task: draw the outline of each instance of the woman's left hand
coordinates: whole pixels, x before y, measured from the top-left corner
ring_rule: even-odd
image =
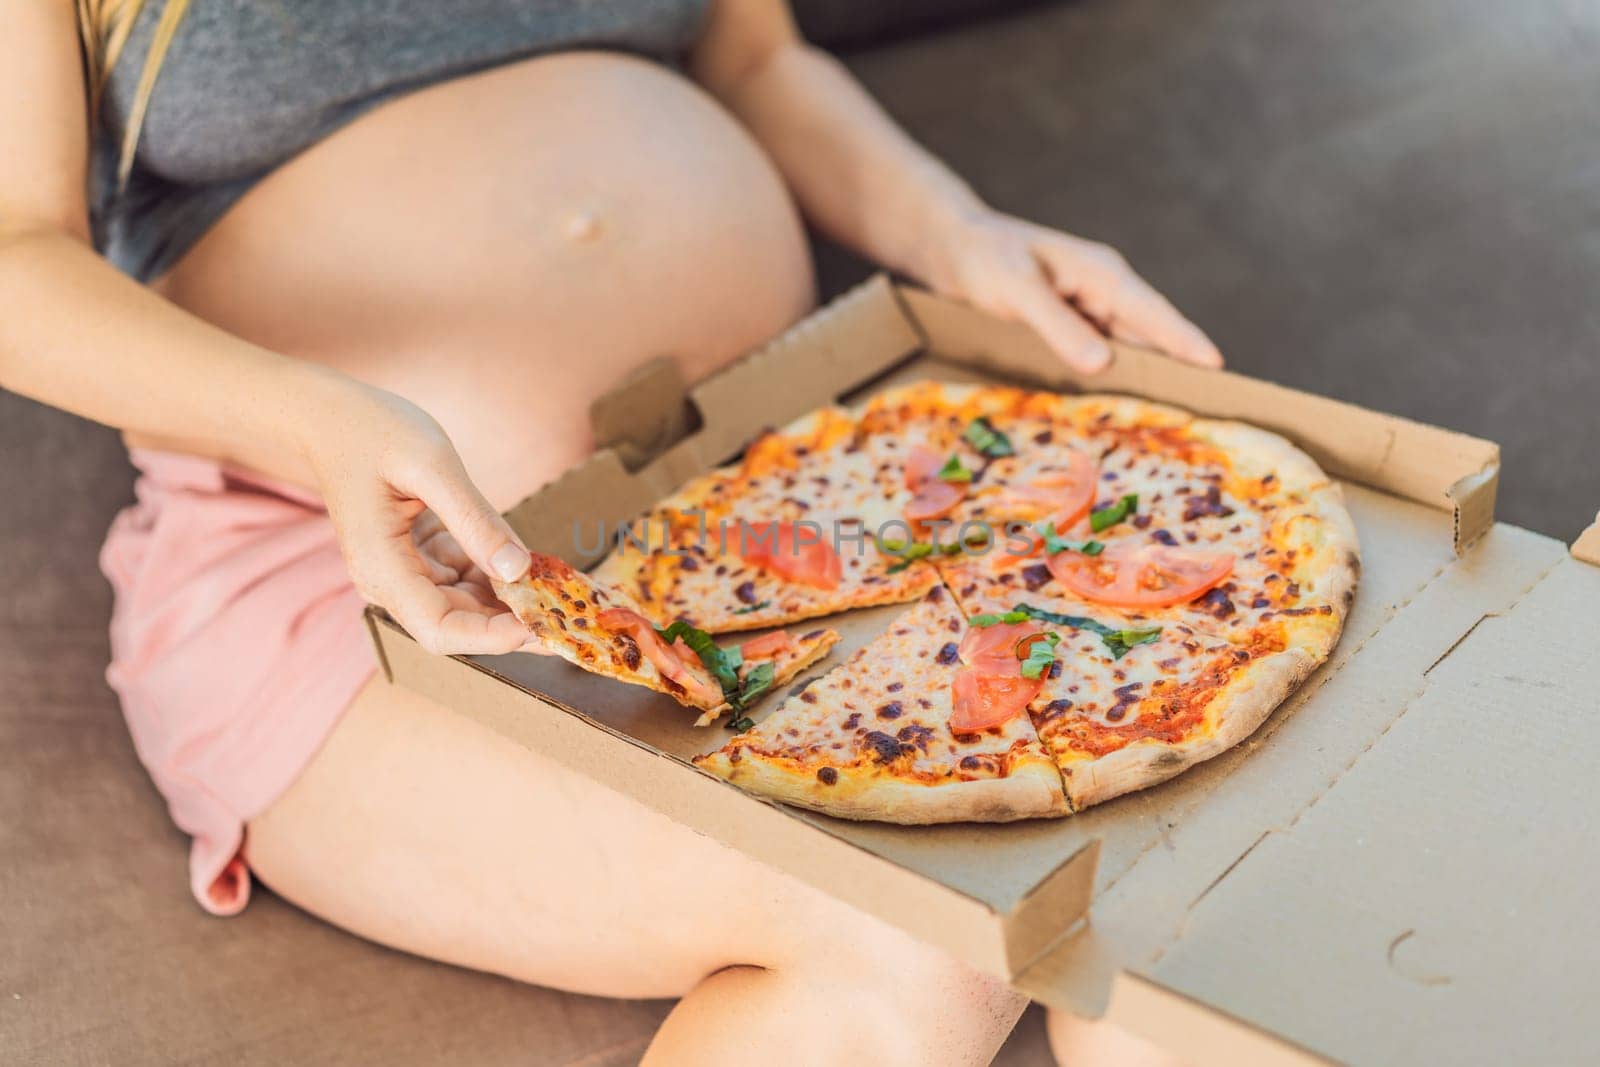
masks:
[[[1208,337],[1131,269],[1125,259],[1110,247],[985,209],[938,229],[924,253],[923,280],[940,293],[963,300],[998,316],[1027,323],[1073,368],[1090,374],[1104,369],[1111,359],[1108,337],[1159,350],[1178,359],[1203,367],[1221,367],[1222,355]]]

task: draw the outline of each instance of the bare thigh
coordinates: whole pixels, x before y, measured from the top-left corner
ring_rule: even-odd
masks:
[[[771,1041],[779,1063],[814,1062],[845,1053],[873,1057],[861,1062],[980,1063],[992,1056],[1024,1004],[1003,985],[912,939],[414,694],[375,680],[359,697],[311,765],[279,801],[248,826],[246,856],[254,874],[280,895],[339,926],[386,945],[517,979],[583,993],[633,997],[700,995],[685,1001],[658,1042],[699,1063],[740,1062],[756,1042]],[[721,1057],[715,1042],[734,1042]]]
[[[781,878],[634,802],[425,699],[376,679],[357,699],[320,753],[285,795],[249,826],[246,856],[254,873],[280,895],[367,938],[435,958],[582,993],[635,997],[681,996],[712,971],[734,963],[771,963],[784,953],[783,925],[766,935],[755,916],[790,889]]]

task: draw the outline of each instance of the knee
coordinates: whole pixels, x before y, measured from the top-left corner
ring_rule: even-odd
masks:
[[[870,932],[857,931],[846,943],[831,945],[796,963],[790,976],[798,986],[829,990],[846,1016],[838,1032],[848,1047],[849,1058],[841,1057],[839,1062],[868,1062],[876,1064],[990,1064],[1028,1002],[1009,985],[897,930],[885,927]]]

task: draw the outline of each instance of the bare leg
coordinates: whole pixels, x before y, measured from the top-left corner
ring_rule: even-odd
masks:
[[[1086,1019],[1053,1009],[1047,1016],[1047,1030],[1050,1047],[1059,1067],[1182,1067],[1184,1060],[1109,1022]]]
[[[989,1063],[1026,1003],[999,982],[544,759],[420,697],[375,681],[359,697],[315,760],[288,793],[248,827],[246,858],[262,881],[286,898],[335,924],[387,945],[518,979],[594,995],[683,997],[647,1053],[646,1064],[840,1063],[979,1064]]]

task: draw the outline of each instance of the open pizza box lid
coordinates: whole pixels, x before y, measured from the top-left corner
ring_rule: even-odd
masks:
[[[1023,974],[1015,984],[1047,1002],[1093,1011],[1107,1003],[1110,1018],[1152,1039],[1187,1051],[1194,1063],[1309,1062],[1318,1057],[1357,1063],[1600,1063],[1600,1033],[1591,1020],[1600,985],[1594,964],[1600,933],[1592,895],[1600,873],[1600,820],[1591,797],[1600,753],[1600,522],[1599,518],[1570,549],[1515,528],[1498,526],[1374,635],[1390,665],[1371,674],[1353,662],[1273,735],[1272,746],[1331,747],[1341,712],[1365,724],[1379,700],[1396,706],[1375,733],[1363,726],[1364,747],[1322,762],[1314,796],[1291,811],[1271,799],[1274,777],[1247,758],[1212,797],[1095,901],[1092,922]],[[1507,603],[1479,614],[1440,655],[1429,615],[1468,584],[1500,571],[1516,574]]]
[[[1463,714],[1479,725],[1538,706],[1542,722],[1567,724],[1538,741],[1538,754],[1571,743],[1600,680],[1574,649],[1600,632],[1600,598],[1562,570],[1600,586],[1600,572],[1549,539],[1492,521],[1499,455],[1495,444],[1229,373],[1204,372],[1125,346],[1109,372],[1087,380],[1064,368],[1029,330],[879,278],[841,297],[754,354],[687,390],[667,361],[652,364],[595,406],[597,454],[508,513],[529,546],[587,566],[600,552],[599,521],[610,531],[695,475],[731,459],[757,434],[818,406],[918,378],[1010,381],[1054,390],[1124,392],[1270,428],[1295,441],[1342,483],[1362,541],[1364,574],[1343,638],[1330,659],[1247,743],[1162,785],[1067,818],[1018,824],[905,827],[841,821],[759,799],[692,767],[688,758],[724,744],[726,730],[691,726],[695,714],[658,695],[590,676],[549,657],[431,657],[379,610],[368,612],[381,663],[391,678],[643,803],[945,949],[1052,1005],[1171,1030],[1224,1034],[1230,1063],[1247,1047],[1275,1057],[1297,1054],[1230,1015],[1328,1055],[1366,1060],[1383,1052],[1376,978],[1413,983],[1400,994],[1450,1001],[1450,988],[1405,977],[1465,973],[1490,983],[1511,974],[1499,958],[1435,961],[1422,950],[1455,932],[1440,916],[1505,928],[1505,955],[1530,903],[1508,888],[1542,886],[1557,857],[1584,834],[1579,774],[1455,724]],[[900,607],[862,611],[831,622],[845,637],[822,671],[880,631]],[[1388,911],[1401,923],[1381,939],[1370,975],[1355,969],[1355,931],[1337,929],[1342,918],[1371,934]],[[1442,867],[1425,886],[1415,852],[1429,848],[1478,857],[1477,865]],[[1368,768],[1431,724],[1438,736],[1415,739],[1386,777]],[[1341,808],[1350,810],[1324,846],[1307,847],[1305,836]],[[1341,869],[1328,860],[1349,837],[1374,849]],[[1500,790],[1469,784],[1459,766],[1477,757]],[[1371,1000],[1369,1044],[1352,1024],[1356,999]],[[1499,859],[1522,850],[1521,881],[1508,881]],[[1398,994],[1382,1015],[1415,1027]],[[1572,690],[1539,690],[1558,671],[1570,671]],[[1600,533],[1579,544],[1591,563],[1600,555]],[[1529,786],[1550,792],[1523,808],[1515,800]],[[1532,1019],[1540,995],[1527,986],[1521,1001]],[[1385,837],[1353,821],[1362,807]],[[1324,996],[1296,998],[1296,984]]]

